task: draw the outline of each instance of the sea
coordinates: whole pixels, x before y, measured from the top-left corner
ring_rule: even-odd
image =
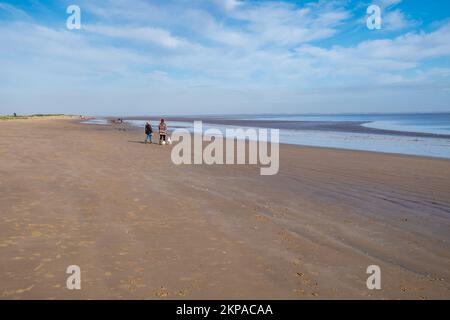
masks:
[[[247,127],[256,128],[280,128],[280,143],[298,145],[390,153],[443,158],[450,159],[450,113],[403,113],[401,114],[290,114],[236,115],[194,116],[167,117],[166,121],[169,128],[183,128],[193,131],[193,121],[197,119],[203,120],[203,129],[217,128],[224,133],[227,128]],[[126,118],[125,122],[135,127],[144,127],[146,121],[144,117],[136,117],[136,119]],[[98,117],[84,123],[108,125],[107,118]],[[183,121],[170,121],[171,117],[176,120],[182,117]],[[157,126],[157,120],[152,120],[153,127]],[[234,125],[235,121],[239,121],[239,126]]]

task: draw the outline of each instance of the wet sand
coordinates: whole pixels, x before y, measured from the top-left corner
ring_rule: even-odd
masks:
[[[433,299],[450,299],[450,160],[284,145],[280,149],[280,173],[275,176],[259,176],[259,166],[238,165],[226,166],[174,166],[170,159],[170,146],[144,145],[142,131],[132,127],[124,131],[112,126],[80,124],[77,120],[43,120],[39,121],[0,121],[0,299],[209,299],[222,298],[245,299]],[[82,290],[66,289],[66,267],[79,264],[82,275]],[[382,290],[368,291],[366,268],[370,265],[380,265],[382,274]]]
[[[200,116],[198,117],[164,117],[168,121],[192,122],[196,120],[209,124],[224,125],[228,125],[244,127],[269,128],[291,130],[307,130],[333,132],[340,132],[384,135],[413,137],[420,138],[435,138],[450,139],[450,135],[429,133],[398,131],[373,128],[364,126],[364,124],[370,123],[370,121],[295,121],[273,120],[255,120],[235,119],[228,117],[211,117]],[[160,117],[127,117],[123,120],[138,120],[147,121],[145,120],[159,121]]]

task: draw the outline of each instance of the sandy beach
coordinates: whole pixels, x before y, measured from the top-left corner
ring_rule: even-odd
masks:
[[[258,165],[173,165],[170,156],[171,146],[145,145],[143,131],[129,126],[126,131],[110,126],[80,124],[77,119],[43,119],[39,121],[0,121],[0,299],[360,299],[450,299],[450,160],[388,154],[280,145],[280,172],[274,176],[260,176]],[[80,265],[82,276],[82,290],[68,290],[66,286],[68,265]],[[379,265],[382,273],[382,290],[368,290],[366,268],[370,265]]]

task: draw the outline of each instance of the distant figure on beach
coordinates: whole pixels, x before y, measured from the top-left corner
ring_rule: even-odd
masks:
[[[146,137],[145,142],[146,144],[149,140],[149,142],[152,143],[152,132],[153,134],[152,128],[150,122],[147,122],[145,126],[145,131]]]
[[[165,122],[164,119],[161,119],[159,126],[160,143],[163,144],[163,140],[165,145],[166,139],[166,133],[167,127]]]

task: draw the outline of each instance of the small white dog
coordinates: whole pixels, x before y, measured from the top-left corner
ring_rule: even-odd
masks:
[[[171,145],[172,143],[171,138],[169,137],[167,137],[167,141],[163,140],[160,140],[160,145],[167,145],[165,144]]]

